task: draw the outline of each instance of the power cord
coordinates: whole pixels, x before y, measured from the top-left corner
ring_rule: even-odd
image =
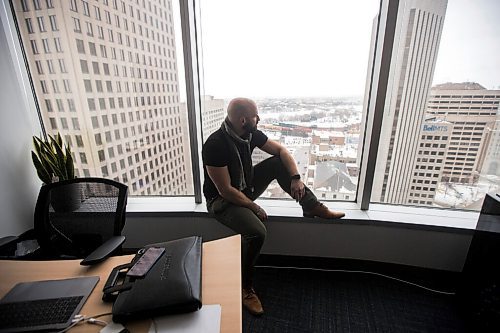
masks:
[[[449,295],[455,295],[455,292],[450,292],[437,290],[420,285],[415,283],[400,279],[390,276],[379,273],[367,271],[350,270],[332,269],[305,268],[299,267],[287,266],[289,267],[269,266],[254,266],[257,268],[266,268],[285,269],[306,270],[319,271],[330,272],[353,273],[358,273],[365,274],[374,275],[390,279],[404,283],[436,293],[440,294]]]
[[[66,328],[55,333],[62,333],[66,332],[78,324],[88,322],[86,323],[93,324],[102,326],[106,326],[108,323],[102,320],[97,319],[97,318],[113,314],[111,313],[101,313],[103,314],[99,314],[92,316],[88,317],[84,315],[81,314],[75,315],[72,321],[72,324]]]

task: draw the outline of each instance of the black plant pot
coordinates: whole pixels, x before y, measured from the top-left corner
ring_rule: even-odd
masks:
[[[69,212],[74,211],[80,208],[82,200],[82,195],[80,187],[78,183],[74,184],[70,184],[52,189],[50,193],[50,201],[51,205],[56,212]]]

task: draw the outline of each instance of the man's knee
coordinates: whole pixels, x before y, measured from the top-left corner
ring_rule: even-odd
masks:
[[[265,227],[265,226],[260,223],[246,233],[242,235],[245,240],[250,243],[257,244],[261,246],[264,242],[267,235],[267,231]]]

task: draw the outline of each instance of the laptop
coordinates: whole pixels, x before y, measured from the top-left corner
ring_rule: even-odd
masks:
[[[0,301],[0,332],[22,332],[46,330],[61,330],[66,328],[72,324],[72,320],[79,312],[99,280],[97,276],[79,277],[67,279],[29,282],[19,283],[12,288]]]

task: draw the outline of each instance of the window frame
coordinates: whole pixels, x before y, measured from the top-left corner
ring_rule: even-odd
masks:
[[[360,176],[355,201],[350,203],[353,210],[355,206],[362,211],[369,211],[376,157],[379,143],[378,138],[381,129],[384,107],[384,103],[388,84],[387,80],[392,52],[392,44],[394,40],[394,31],[398,12],[399,0],[381,0],[377,29],[376,45],[371,63],[370,89],[368,99],[364,133],[360,166]],[[197,207],[203,202],[202,187],[201,142],[201,107],[199,61],[198,56],[201,52],[198,47],[196,13],[195,14],[196,0],[179,0],[184,60],[185,69],[184,73],[186,81],[186,102],[188,113],[188,125],[191,155],[194,192],[194,202]],[[24,86],[31,87],[31,93],[27,87],[26,95],[32,94],[40,122],[41,123],[40,106],[34,94],[33,81],[27,63],[24,63],[30,83]],[[20,26],[16,20],[13,11],[9,12],[8,7],[6,13],[10,22],[15,22],[15,26],[11,25],[9,33],[15,37]],[[14,39],[15,48],[23,49],[22,42]],[[427,211],[440,210],[427,207],[418,209]],[[144,197],[138,201],[153,200],[153,198]],[[23,58],[14,59],[22,66]],[[276,202],[277,200],[260,199],[261,201]],[[342,202],[335,202],[336,206],[346,204]],[[70,1],[76,5],[74,10],[79,11],[75,1]],[[42,132],[45,136],[45,129],[42,123]],[[454,211],[451,209],[444,209],[440,211]],[[378,207],[382,204],[371,204]],[[83,45],[84,53],[87,47]],[[194,211],[201,209],[194,207]],[[76,147],[80,147],[77,141]],[[171,200],[171,196],[165,199]],[[289,201],[279,200],[285,202]]]

